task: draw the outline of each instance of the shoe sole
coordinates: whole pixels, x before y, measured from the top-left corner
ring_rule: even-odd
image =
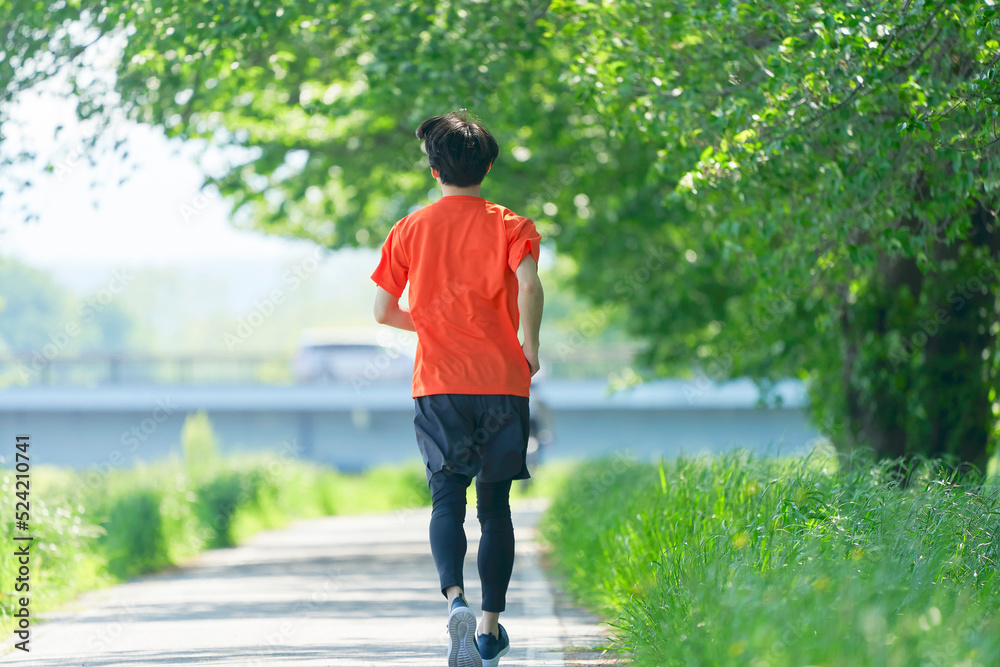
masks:
[[[468,607],[458,607],[449,617],[448,628],[449,632],[448,667],[484,667],[474,642],[476,629],[476,619],[474,613]]]
[[[482,660],[482,667],[498,667],[500,658],[504,656],[509,652],[510,648],[509,643],[508,646],[504,647],[494,658],[486,660]]]

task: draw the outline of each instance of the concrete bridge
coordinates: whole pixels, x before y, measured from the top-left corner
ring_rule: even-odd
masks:
[[[281,385],[110,384],[89,387],[62,385],[0,389],[0,442],[13,443],[15,434],[31,434],[33,463],[86,467],[129,466],[139,460],[150,462],[180,451],[180,432],[186,415],[201,410],[208,412],[223,451],[287,449],[304,458],[351,470],[419,458],[412,427],[413,407],[409,382],[384,382],[357,389],[348,384]],[[758,392],[748,379],[706,386],[687,380],[662,380],[608,395],[605,380],[547,379],[532,387],[533,398],[542,401],[550,411],[553,442],[544,449],[543,459],[586,458],[626,448],[641,459],[662,455],[726,450],[737,446],[788,453],[803,449],[820,434],[807,424],[803,411],[806,396],[799,382],[782,382],[776,389],[784,405],[765,409],[756,407]]]

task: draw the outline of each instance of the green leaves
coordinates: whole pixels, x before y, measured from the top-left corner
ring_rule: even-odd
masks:
[[[800,6],[778,1],[750,11],[747,4],[736,4],[724,15],[698,3],[656,2],[615,8],[599,20],[616,34],[628,34],[667,46],[652,58],[628,60],[618,41],[594,39],[579,48],[589,54],[591,79],[602,84],[601,113],[627,125],[658,150],[652,170],[677,188],[664,197],[671,227],[679,228],[688,245],[709,243],[707,265],[715,270],[662,278],[661,297],[678,304],[664,320],[648,323],[658,361],[673,360],[681,373],[692,358],[682,347],[718,311],[706,308],[700,318],[678,310],[688,296],[699,296],[719,284],[735,287],[718,306],[732,318],[766,306],[771,290],[799,299],[814,292],[836,295],[847,281],[869,276],[877,286],[888,263],[909,262],[926,277],[939,272],[943,249],[952,243],[982,243],[970,237],[969,202],[994,190],[999,162],[996,152],[967,161],[990,132],[988,116],[969,113],[968,81],[992,82],[988,67],[976,80],[974,63],[994,62],[997,49],[971,37],[972,11],[898,2],[863,8],[844,4]],[[843,316],[846,304],[832,297],[813,320],[786,320],[772,329],[745,334],[740,327],[724,327],[723,335],[747,360],[731,368],[733,375],[751,370],[773,377],[800,372],[800,367],[829,369],[829,382],[838,383],[841,343],[828,327],[812,328]],[[616,79],[664,82],[663,88],[681,93],[645,99],[624,86],[607,85]],[[920,300],[898,326],[934,305],[935,298],[917,293]],[[865,380],[859,376],[859,386],[885,386],[878,391],[911,391],[898,382],[883,385]],[[629,259],[598,258],[599,262],[624,269]],[[625,61],[627,66],[608,70],[600,63]],[[880,295],[862,307],[882,308]],[[837,402],[816,391],[815,402]],[[914,373],[928,372],[914,356]],[[738,227],[731,220],[754,221]],[[846,246],[831,245],[846,236]],[[688,48],[697,34],[697,49]]]

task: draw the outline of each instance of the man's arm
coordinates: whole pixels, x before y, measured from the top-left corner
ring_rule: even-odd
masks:
[[[374,306],[374,317],[378,323],[409,331],[415,331],[412,319],[408,310],[402,308],[399,304],[399,298],[378,286]]]
[[[540,326],[542,317],[544,296],[542,286],[537,273],[537,265],[533,257],[529,253],[518,266],[515,273],[518,281],[518,295],[517,299],[521,326],[524,334],[523,339],[522,349],[530,365],[532,377],[539,369],[538,355]]]

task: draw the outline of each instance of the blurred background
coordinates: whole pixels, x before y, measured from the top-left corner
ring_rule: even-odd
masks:
[[[3,122],[4,185],[0,214],[0,434],[32,433],[37,462],[83,467],[113,458],[122,467],[179,452],[184,416],[206,410],[224,450],[266,450],[294,440],[302,457],[353,471],[415,457],[409,384],[415,337],[373,323],[371,274],[387,228],[400,217],[440,195],[424,167],[413,129],[423,117],[461,107],[477,109],[503,145],[503,155],[484,186],[484,195],[534,218],[543,236],[541,267],[546,290],[541,372],[534,381],[534,444],[550,458],[583,458],[627,447],[640,456],[729,449],[735,446],[795,452],[820,435],[806,420],[804,385],[776,377],[767,388],[772,409],[761,409],[763,392],[747,378],[722,385],[735,366],[698,371],[695,354],[670,366],[636,358],[648,337],[629,329],[629,304],[590,297],[579,288],[591,269],[571,241],[570,227],[602,220],[606,228],[573,233],[613,238],[617,201],[588,186],[588,172],[613,160],[630,181],[628,153],[591,140],[592,130],[553,127],[544,117],[491,113],[503,85],[490,77],[518,75],[511,64],[487,72],[467,90],[442,95],[424,87],[419,110],[403,110],[395,117],[359,83],[377,76],[368,58],[399,64],[393,41],[377,33],[389,25],[367,14],[336,19],[339,27],[364,30],[341,47],[361,50],[325,81],[283,46],[266,55],[271,80],[246,90],[186,67],[197,61],[208,67],[212,54],[162,42],[172,34],[127,34],[84,10],[59,33],[74,56],[29,87],[26,67],[12,70]],[[617,250],[627,289],[647,300],[678,260],[691,267],[696,251],[637,246],[631,233]],[[261,54],[248,52],[226,61],[225,74],[242,75],[239,64],[259,75]],[[308,51],[308,36],[274,36]],[[584,113],[572,112],[572,123],[594,123]],[[570,212],[559,212],[562,198],[572,202]],[[44,17],[23,15],[24,27]],[[639,221],[655,213],[637,210]]]
[[[17,200],[37,210],[39,219],[26,223],[7,213],[0,262],[0,377],[3,383],[0,420],[4,435],[31,433],[37,462],[83,467],[103,461],[116,451],[119,466],[180,452],[180,433],[186,415],[206,410],[222,446],[230,451],[272,449],[284,441],[297,441],[303,457],[352,470],[414,458],[410,381],[416,336],[373,323],[374,285],[368,277],[378,262],[378,248],[328,249],[315,242],[236,228],[218,194],[198,191],[199,166],[192,159],[170,153],[177,144],[135,124],[128,137],[143,158],[124,183],[112,182],[95,192],[88,182],[121,168],[119,156],[104,156],[4,199],[9,212]],[[787,383],[782,409],[759,410],[757,389],[749,380],[721,386],[692,379],[659,380],[631,388],[642,369],[633,359],[641,343],[626,333],[619,319],[585,304],[560,277],[557,252],[547,239],[540,262],[546,293],[541,372],[534,380],[532,406],[547,457],[580,458],[628,447],[641,455],[768,445],[783,440],[786,448],[800,448],[816,435],[802,412],[805,398],[797,382]],[[74,118],[56,113],[57,107],[28,99],[17,106],[40,139],[61,123],[64,137],[73,136]]]

